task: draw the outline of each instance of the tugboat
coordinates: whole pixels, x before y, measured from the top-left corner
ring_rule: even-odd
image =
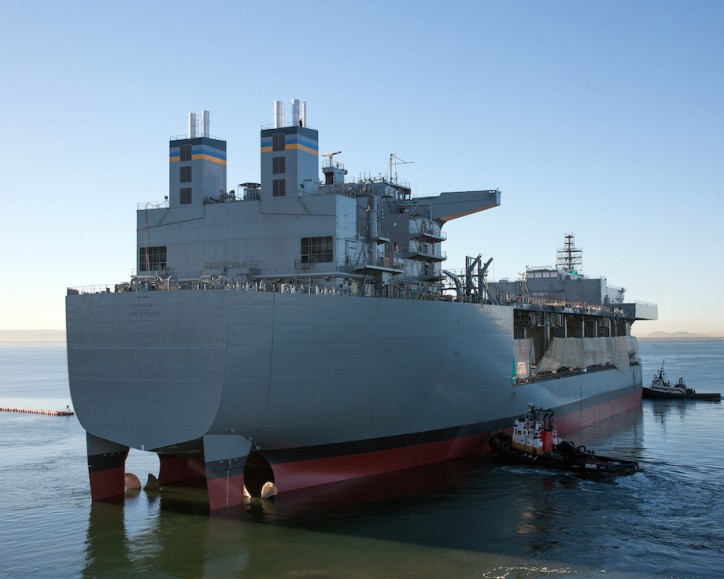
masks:
[[[680,377],[677,383],[672,385],[666,377],[664,371],[663,361],[661,367],[655,374],[650,387],[643,387],[642,392],[642,397],[649,399],[688,400],[698,400],[721,401],[721,393],[697,393],[693,388],[689,388],[686,384],[683,377]]]
[[[606,457],[598,455],[593,451],[558,437],[553,417],[553,411],[540,409],[531,404],[523,419],[515,419],[512,435],[500,431],[491,437],[489,442],[491,449],[499,460],[508,463],[558,469],[586,476],[599,476],[606,475],[615,476],[632,474],[640,470],[637,462]]]

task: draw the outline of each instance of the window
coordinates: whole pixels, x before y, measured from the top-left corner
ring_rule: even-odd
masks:
[[[274,179],[273,182],[273,196],[276,197],[281,196],[285,196],[286,192],[286,186],[285,188],[286,183],[285,179]]]
[[[181,166],[180,169],[180,183],[188,183],[192,181],[192,166]]]
[[[273,158],[273,174],[285,174],[285,165],[286,157],[282,156]]]
[[[272,135],[272,151],[281,151],[285,150],[285,134],[281,133]]]
[[[158,247],[143,247],[139,248],[139,271],[147,272],[150,271],[160,271],[166,269],[166,246],[160,246]]]
[[[330,235],[323,237],[313,237],[301,238],[301,263],[320,263],[333,261],[333,239]]]
[[[180,162],[188,161],[192,161],[192,147],[190,144],[180,145]]]
[[[192,188],[181,188],[180,191],[180,204],[191,204],[192,198]]]

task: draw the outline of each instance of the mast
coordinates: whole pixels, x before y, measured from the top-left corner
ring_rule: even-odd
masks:
[[[576,275],[581,273],[582,257],[582,249],[575,247],[575,236],[571,233],[566,235],[564,239],[564,247],[557,250],[557,268],[564,272]]]

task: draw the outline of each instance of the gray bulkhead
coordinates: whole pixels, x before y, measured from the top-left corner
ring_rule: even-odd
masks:
[[[345,240],[356,238],[356,204],[354,199],[341,196],[315,195],[309,196],[266,200],[262,199],[205,205],[200,207],[151,209],[138,212],[138,247],[161,246],[166,248],[167,265],[163,270],[179,279],[197,279],[201,276],[223,274],[250,282],[255,275],[278,275],[303,274],[300,251],[300,238],[330,236],[336,240],[335,254],[338,259],[325,265],[328,271],[336,271],[344,262]]]

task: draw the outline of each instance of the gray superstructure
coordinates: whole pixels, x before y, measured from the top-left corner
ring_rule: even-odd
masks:
[[[185,484],[200,477],[207,485],[212,510],[240,503],[243,489],[258,495],[266,482],[279,492],[449,459],[484,451],[490,432],[506,427],[531,403],[556,409],[562,431],[611,415],[641,402],[641,374],[630,326],[635,319],[655,317],[655,307],[627,304],[602,281],[589,280],[590,289],[568,301],[565,274],[549,269],[553,294],[531,289],[532,275],[524,282],[488,282],[482,258],[469,258],[464,273],[444,271],[445,222],[500,205],[499,190],[479,190],[418,197],[394,176],[395,156],[390,156],[390,176],[350,181],[335,152],[326,154],[319,181],[318,132],[307,125],[305,104],[293,101],[292,122],[284,123],[281,104],[275,104],[275,125],[261,130],[261,183],[245,183],[228,192],[226,182],[226,142],[210,136],[207,111],[199,135],[190,116],[188,134],[170,141],[170,188],[166,203],[141,206],[137,213],[136,275],[112,288],[70,290],[66,301],[70,387],[77,416],[87,432],[92,498],[107,499],[123,492],[124,460],[129,447],[160,453],[160,484]]]

